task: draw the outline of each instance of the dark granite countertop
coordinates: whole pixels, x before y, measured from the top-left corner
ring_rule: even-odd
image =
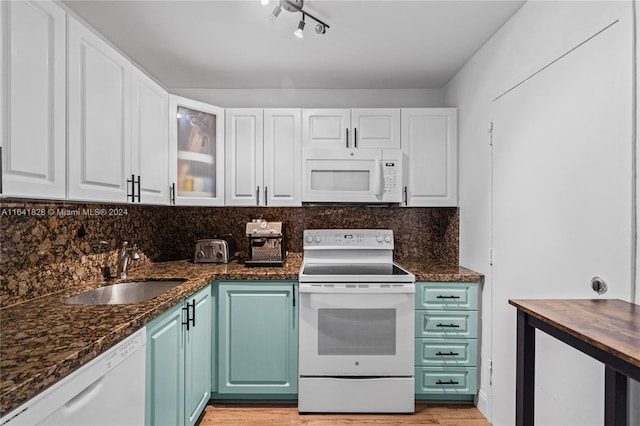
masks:
[[[106,284],[102,283],[89,283],[0,309],[0,410],[2,415],[23,403],[136,331],[152,320],[211,282],[218,280],[297,280],[302,259],[301,254],[293,254],[288,256],[283,267],[258,267],[248,268],[237,262],[226,264],[194,264],[189,261],[175,261],[150,264],[132,270],[127,281],[150,279],[186,279],[184,283],[146,302],[124,305],[71,305],[62,303],[67,297]],[[413,273],[418,281],[481,281],[482,275],[462,267],[431,264],[415,259],[404,259],[397,262]]]

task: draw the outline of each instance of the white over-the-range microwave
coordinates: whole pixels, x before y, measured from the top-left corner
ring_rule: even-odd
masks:
[[[398,149],[347,149],[343,148],[329,149],[303,149],[302,162],[302,204],[329,204],[333,203],[350,204],[394,204],[402,202],[402,151]]]

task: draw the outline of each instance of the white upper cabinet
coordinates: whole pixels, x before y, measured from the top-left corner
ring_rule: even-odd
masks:
[[[347,148],[348,144],[349,130],[351,126],[350,109],[303,109],[303,138],[302,140],[304,148]]]
[[[135,183],[135,201],[147,204],[168,204],[169,200],[168,171],[169,142],[168,135],[168,94],[164,89],[143,73],[137,69],[133,67],[132,132],[132,148],[131,157],[132,163],[131,174]]]
[[[350,141],[351,147],[356,148],[381,149],[397,149],[401,148],[400,130],[400,109],[396,108],[384,109],[386,108],[365,108],[363,109],[352,109],[351,114],[352,138]]]
[[[301,206],[301,109],[264,109],[264,171],[263,178],[265,205],[276,206]]]
[[[362,108],[358,109],[303,109],[303,148],[349,148],[380,149],[401,148],[400,129],[400,109],[394,108]]]
[[[226,109],[225,126],[226,180],[226,205],[260,205],[263,188],[262,184],[263,166],[263,109]]]
[[[457,112],[455,108],[411,108],[401,110],[402,122],[402,141],[404,161],[404,181],[405,201],[402,205],[418,207],[457,207]]]
[[[177,96],[169,95],[169,179],[171,203],[179,205],[223,205],[225,200],[224,193],[224,160],[225,156],[224,129],[224,109],[197,101]]]
[[[135,188],[133,184],[126,181],[131,178],[129,173],[131,165],[131,63],[97,36],[74,19],[69,16],[68,30],[68,198],[74,200],[87,200],[125,202],[128,194]]]
[[[2,179],[1,192],[3,196],[56,199],[64,199],[66,188],[65,176],[66,98],[66,13],[52,2],[32,1],[0,1],[0,52],[2,59],[0,70],[0,140],[2,163]]]
[[[300,165],[301,109],[226,109],[226,205],[293,206],[300,206]]]

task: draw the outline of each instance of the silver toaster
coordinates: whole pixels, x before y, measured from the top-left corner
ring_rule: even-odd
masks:
[[[202,239],[197,241],[195,250],[194,263],[229,263],[229,246],[227,241],[223,239]]]

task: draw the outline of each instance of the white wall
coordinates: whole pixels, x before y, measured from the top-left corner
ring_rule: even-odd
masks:
[[[445,88],[444,103],[459,107],[460,233],[460,263],[485,274],[483,297],[483,329],[481,355],[481,387],[478,407],[496,426],[513,424],[515,362],[511,353],[515,347],[515,336],[512,330],[515,319],[515,309],[504,306],[508,298],[525,294],[531,297],[595,297],[594,293],[577,296],[559,282],[554,289],[538,292],[533,288],[517,288],[523,285],[536,286],[536,276],[548,282],[549,265],[541,265],[533,261],[521,273],[525,283],[500,282],[489,262],[489,248],[495,246],[491,205],[492,189],[497,185],[503,189],[502,182],[492,182],[492,160],[504,162],[505,152],[497,160],[492,158],[487,127],[497,114],[511,125],[510,134],[517,134],[519,128],[538,133],[544,139],[546,122],[532,123],[529,115],[532,110],[544,117],[544,106],[529,105],[527,113],[514,102],[509,109],[504,108],[505,102],[493,100],[518,84],[525,82],[506,97],[530,90],[542,76],[548,79],[558,67],[557,75],[566,78],[572,74],[579,78],[587,71],[578,64],[585,64],[584,57],[574,61],[574,52],[591,52],[593,63],[597,63],[601,53],[603,58],[615,58],[622,70],[623,81],[592,81],[594,91],[613,90],[623,94],[610,105],[602,105],[603,123],[592,119],[593,109],[587,93],[581,93],[584,111],[579,103],[563,113],[576,117],[585,116],[585,123],[601,134],[620,126],[605,117],[612,117],[622,123],[623,146],[631,153],[632,138],[631,66],[633,31],[631,1],[534,1],[530,0],[463,68]],[[616,241],[622,253],[618,264],[621,270],[612,295],[630,301],[633,275],[632,257],[632,201],[631,188],[633,177],[628,157],[617,166],[626,173],[621,186],[613,187],[611,191],[623,191],[623,211],[615,212],[624,223],[615,228],[623,241]],[[548,388],[538,401],[547,403],[548,410],[539,417],[536,424],[587,424],[575,412],[593,413],[601,411],[601,401],[577,401],[578,407],[560,408],[566,383],[557,390]],[[512,193],[514,204],[538,207],[531,193]],[[568,175],[581,175],[583,166],[568,160],[564,166]],[[531,179],[543,179],[542,185],[553,188],[553,183],[545,174],[545,165],[540,163],[540,175],[532,175]],[[564,355],[545,338],[539,341],[545,349],[552,349],[561,357],[571,357],[571,351]],[[536,370],[559,368],[543,355]],[[535,234],[536,230],[547,231],[541,217],[539,222],[531,221],[529,234]],[[545,81],[545,91],[554,86],[561,91],[564,81]],[[591,381],[586,380],[586,387],[598,388],[603,380],[598,376]],[[616,26],[606,30],[606,38],[595,35],[617,20]],[[490,380],[490,360],[501,360],[493,363],[493,384]],[[602,176],[603,183],[620,183],[606,176]],[[556,131],[562,126],[562,119],[554,119]],[[588,360],[576,358],[576,364],[590,364]],[[586,253],[589,247],[575,247],[579,252]],[[522,240],[517,248],[521,249],[529,241]],[[588,41],[591,37],[603,42],[599,44]],[[601,425],[601,417],[589,420]],[[610,116],[611,109],[622,114]],[[576,384],[575,390],[582,392],[581,385]],[[500,253],[496,253],[496,265],[500,260]],[[604,55],[613,49],[614,56]],[[523,134],[523,140],[531,134]]]
[[[273,89],[215,89],[193,88],[188,89],[170,88],[169,92],[182,96],[226,108],[258,107],[275,108],[282,107],[305,108],[339,108],[362,107],[438,107],[442,106],[442,89],[297,89],[293,88]]]

